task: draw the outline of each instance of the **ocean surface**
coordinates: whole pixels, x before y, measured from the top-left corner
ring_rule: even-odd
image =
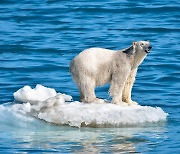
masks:
[[[153,0],[149,1],[145,0],[140,1],[122,0],[93,0],[89,1],[83,0],[64,0],[60,1],[54,0],[25,0],[21,1],[9,0],[1,0],[0,3],[0,153],[77,153],[180,153],[180,48],[180,0]],[[72,58],[84,49],[92,47],[99,47],[117,50],[125,48],[131,45],[133,41],[137,41],[141,40],[150,40],[153,48],[139,68],[136,80],[133,89],[132,98],[143,106],[159,107],[168,114],[166,122],[151,123],[146,125],[101,128],[83,127],[80,128],[67,125],[58,125],[35,118],[30,115],[16,114],[12,105],[17,105],[19,102],[14,101],[13,93],[27,85],[33,88],[38,84],[54,89],[59,93],[64,93],[73,97],[73,101],[79,101],[79,93],[76,86],[72,80],[69,70],[69,63]],[[109,85],[97,88],[96,92],[98,97],[109,99],[108,92]]]

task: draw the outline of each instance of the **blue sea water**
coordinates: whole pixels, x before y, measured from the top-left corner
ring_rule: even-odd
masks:
[[[155,153],[180,153],[180,122],[179,118],[180,110],[180,44],[180,30],[179,26],[180,22],[180,4],[179,0],[153,0],[149,1],[113,0],[94,0],[90,1],[82,0],[64,0],[60,1],[54,0],[26,0],[22,1],[8,0],[0,0],[0,7],[0,105],[0,153],[28,153],[32,152],[47,153],[51,152],[66,153]],[[153,47],[152,51],[139,68],[136,81],[133,90],[133,99],[142,105],[155,106],[160,107],[169,114],[166,123],[143,126],[116,128],[76,128],[68,126],[58,126],[30,117],[26,118],[13,116],[14,115],[2,109],[2,105],[6,107],[14,102],[13,93],[24,86],[29,85],[33,87],[38,84],[53,88],[57,91],[71,95],[74,100],[79,100],[79,93],[76,86],[72,80],[69,71],[69,63],[72,58],[84,49],[91,47],[100,47],[112,49],[121,49],[130,46],[132,42],[139,40],[150,40]],[[108,85],[97,89],[97,96],[104,98],[108,98]]]

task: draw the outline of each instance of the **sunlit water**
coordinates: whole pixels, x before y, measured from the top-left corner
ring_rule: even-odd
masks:
[[[179,42],[180,38],[179,19],[180,2],[177,0],[164,1],[160,0],[148,2],[149,1],[106,1],[95,1],[87,2],[82,0],[66,1],[46,0],[42,1],[28,0],[22,1],[4,0],[0,2],[0,63],[0,140],[0,153],[29,152],[41,152],[84,153],[88,152],[97,153],[103,152],[112,153],[128,152],[147,153],[178,153],[180,150],[179,132],[180,128],[179,112],[180,88],[180,59]],[[94,47],[100,47],[112,49],[121,49],[129,46],[132,42],[138,40],[150,40],[153,47],[152,51],[145,60],[139,69],[133,91],[133,100],[137,101],[143,106],[159,107],[165,112],[169,114],[166,122],[154,122],[143,125],[137,125],[115,128],[111,126],[110,128],[72,127],[68,125],[57,125],[44,121],[27,114],[18,114],[16,108],[11,107],[18,104],[14,101],[13,93],[24,86],[29,85],[34,88],[38,84],[53,88],[59,93],[64,93],[72,96],[74,101],[79,101],[79,93],[69,73],[69,63],[72,58],[85,48]],[[97,89],[97,95],[103,98],[110,99],[107,93],[109,86],[107,86]]]

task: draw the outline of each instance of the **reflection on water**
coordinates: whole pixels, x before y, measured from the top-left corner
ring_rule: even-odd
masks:
[[[8,136],[12,136],[12,149],[18,152],[28,152],[26,151],[32,152],[35,150],[39,149],[40,152],[46,151],[53,152],[63,152],[84,153],[89,153],[112,152],[118,152],[116,153],[130,152],[132,153],[145,150],[148,151],[155,146],[156,146],[165,139],[164,133],[166,129],[164,124],[158,125],[154,125],[147,127],[111,128],[74,128],[66,126],[61,126],[61,127],[45,123],[36,119],[34,124],[27,126],[30,128],[10,128],[7,134],[1,128],[0,131],[1,133],[0,138],[4,140]],[[145,145],[148,148],[144,148]]]

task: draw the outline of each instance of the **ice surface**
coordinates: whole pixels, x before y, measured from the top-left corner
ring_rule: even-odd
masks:
[[[76,101],[77,102],[69,102],[73,98],[68,95],[58,93],[53,89],[45,87],[41,85],[37,85],[34,89],[28,86],[20,89],[14,93],[14,98],[18,101],[25,102],[22,104],[13,104],[12,108],[22,114],[27,115],[33,116],[37,118],[51,123],[58,124],[63,124],[78,127],[86,126],[95,127],[118,127],[135,125],[165,121],[167,116],[167,114],[161,108],[157,107],[156,108],[148,106],[130,106],[124,107],[110,103],[106,103],[96,104],[97,103],[87,104]]]

